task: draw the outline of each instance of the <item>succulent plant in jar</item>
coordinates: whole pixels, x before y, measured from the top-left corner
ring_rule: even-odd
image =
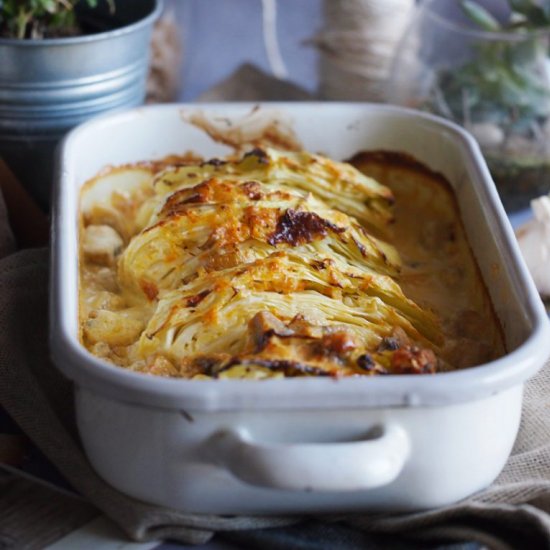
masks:
[[[512,211],[527,207],[531,198],[550,191],[550,0],[432,0],[423,4],[401,44],[394,67],[390,90],[392,101],[428,110],[460,123],[476,137],[483,151],[505,207]]]

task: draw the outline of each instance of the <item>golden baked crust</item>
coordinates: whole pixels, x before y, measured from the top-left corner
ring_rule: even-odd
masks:
[[[481,363],[504,352],[491,306],[464,237],[451,194],[440,181],[419,169],[401,176],[425,178],[424,188],[439,207],[435,207],[436,235],[424,235],[407,223],[416,206],[403,209],[409,198],[398,185],[396,210],[391,189],[350,165],[305,152],[285,152],[273,149],[255,149],[238,159],[197,162],[191,158],[115,169],[86,184],[82,197],[80,314],[82,343],[93,353],[126,368],[159,375],[193,378],[265,378],[287,376],[336,376],[413,373],[428,373]],[[424,299],[418,291],[426,282],[415,283],[427,268],[451,280],[440,284],[465,303],[439,309],[438,300]],[[475,338],[468,336],[478,324],[487,325],[485,337]],[[373,168],[372,157],[355,157],[356,165]],[[456,352],[457,345],[469,347],[466,363]],[[400,255],[402,242],[405,262]]]

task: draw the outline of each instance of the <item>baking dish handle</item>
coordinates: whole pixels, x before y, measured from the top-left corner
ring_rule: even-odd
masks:
[[[206,443],[206,457],[209,461],[225,467],[235,476],[246,483],[263,487],[301,491],[347,491],[371,489],[389,484],[398,476],[408,459],[410,449],[409,438],[401,426],[391,425],[377,426],[373,431],[377,435],[358,441],[328,443],[276,444],[256,442],[245,429],[229,429],[216,432]]]

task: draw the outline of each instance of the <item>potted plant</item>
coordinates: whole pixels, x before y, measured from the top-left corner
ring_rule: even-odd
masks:
[[[143,103],[148,66],[150,38],[153,24],[161,10],[161,0],[0,0],[0,155],[44,207],[48,203],[52,181],[54,150],[61,137],[72,127],[93,116],[112,110],[132,107]]]
[[[511,211],[527,207],[531,198],[550,192],[550,2],[533,0],[433,0],[424,4],[404,41],[394,67],[394,99],[447,117],[463,125],[477,138],[485,156],[505,207]],[[406,84],[404,79],[412,79],[415,85]],[[411,62],[413,50],[415,59]]]

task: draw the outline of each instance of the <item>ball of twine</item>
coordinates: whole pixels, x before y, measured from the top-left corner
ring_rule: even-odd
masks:
[[[336,100],[362,100],[380,102],[385,100],[387,80],[397,45],[405,30],[414,9],[415,0],[324,0],[324,27],[311,41],[319,49],[320,55],[319,71],[320,85],[319,93],[322,98]]]

